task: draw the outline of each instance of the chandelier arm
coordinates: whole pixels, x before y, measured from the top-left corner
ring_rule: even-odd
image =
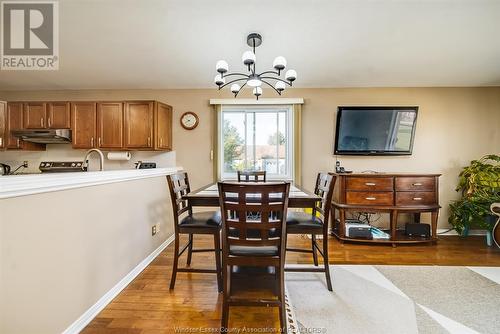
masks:
[[[281,92],[276,89],[273,85],[268,82],[264,80],[260,80],[264,83],[271,87],[277,94],[281,96]]]
[[[257,75],[261,76],[267,74],[274,74],[280,76],[280,73],[279,72],[271,71],[267,71],[263,72]]]
[[[234,97],[236,98],[239,93],[240,92],[241,92],[246,85],[248,83],[245,82],[241,87],[239,91],[237,93],[236,92]]]
[[[226,74],[222,76],[224,78],[225,77],[238,75],[243,76],[247,78],[249,78],[249,75],[248,74],[240,73],[236,73],[238,72],[234,73]]]
[[[243,80],[248,80],[248,78],[238,78],[240,79],[235,79],[226,83],[223,85],[219,86],[219,90],[227,86],[228,85],[233,83],[236,82]]]
[[[285,83],[290,86],[292,86],[292,83],[289,82],[280,78],[270,77],[261,77],[261,81],[263,79],[270,79],[280,81]]]

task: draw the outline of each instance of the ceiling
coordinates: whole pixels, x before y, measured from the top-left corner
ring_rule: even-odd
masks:
[[[398,87],[463,86],[500,86],[500,0],[412,0],[343,0],[256,0],[248,1],[226,0],[60,0],[60,69],[56,71],[0,71],[0,90],[77,89],[134,89],[201,88],[213,87],[216,60],[223,59],[229,62],[230,70],[244,70],[240,57],[246,49],[246,34],[254,31],[263,34],[263,43],[257,50],[257,66],[262,70],[271,68],[274,57],[280,55],[287,57],[289,67],[298,71],[297,87]]]

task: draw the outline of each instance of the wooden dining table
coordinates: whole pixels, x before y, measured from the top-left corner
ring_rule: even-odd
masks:
[[[213,183],[191,192],[182,197],[187,200],[191,206],[219,207],[219,195],[217,183]],[[299,187],[292,184],[290,187],[288,208],[313,208],[316,202],[321,200],[321,198],[315,194],[307,191]]]

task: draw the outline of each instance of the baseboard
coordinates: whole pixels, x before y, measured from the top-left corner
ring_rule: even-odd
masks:
[[[122,279],[104,295],[63,332],[63,334],[74,334],[78,333],[84,329],[86,325],[90,323],[93,318],[103,309],[136,277],[175,239],[175,233],[166,240],[155,250],[149,255]]]
[[[438,235],[444,236],[448,236],[455,235],[453,236],[459,235],[456,231],[456,230],[442,229],[438,229],[437,231]],[[487,232],[486,230],[469,230],[468,236],[485,236]]]

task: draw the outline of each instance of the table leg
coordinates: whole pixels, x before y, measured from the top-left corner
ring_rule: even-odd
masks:
[[[339,221],[340,219],[339,233],[340,237],[344,238],[345,236],[345,210],[343,209],[339,209]],[[343,244],[343,240],[340,240],[340,243]]]
[[[431,219],[432,237],[433,241],[436,242],[437,240],[437,230],[438,214],[438,210],[436,210],[431,212]]]

